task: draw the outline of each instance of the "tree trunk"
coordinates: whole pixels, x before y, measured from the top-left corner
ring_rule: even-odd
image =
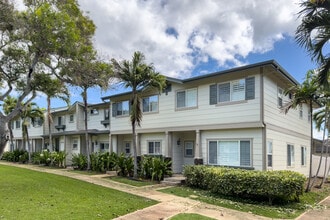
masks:
[[[9,132],[10,136],[9,134],[10,142],[10,151],[13,151],[14,150],[13,137],[14,139],[13,131],[11,126],[12,122],[12,121],[11,119],[8,123],[8,128]]]
[[[134,164],[134,177],[136,178],[138,176],[137,171],[137,150],[136,135],[136,128],[135,130],[136,126],[135,123],[136,122],[132,123],[132,138],[133,148]]]
[[[25,128],[26,132],[25,130],[27,143],[28,149],[28,161],[30,164],[31,160],[31,147],[30,140],[29,136],[28,129],[27,125],[25,125]]]
[[[0,115],[0,158],[1,158],[5,148],[8,141],[6,131],[6,120],[2,117]]]
[[[49,138],[49,144],[48,148],[50,147],[53,152],[52,141],[52,132],[51,132],[52,118],[50,104],[51,106],[50,99],[51,98],[47,97],[47,118],[48,122]]]
[[[310,143],[310,156],[309,161],[310,159],[309,174],[307,186],[305,190],[305,192],[309,192],[310,191],[312,186],[311,187],[312,171],[312,156],[313,140],[313,121],[312,117],[313,109],[312,111],[313,107],[312,104],[314,103],[310,102],[310,107],[309,105],[310,109],[309,108],[311,117],[310,134],[311,136]]]
[[[88,124],[87,120],[88,112],[87,95],[87,89],[84,89],[83,94],[84,109],[84,113],[85,119],[84,117],[85,134],[86,149],[87,153],[87,169],[90,170],[90,154],[89,143],[88,128]]]

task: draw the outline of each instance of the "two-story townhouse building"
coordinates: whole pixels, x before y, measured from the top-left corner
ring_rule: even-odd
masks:
[[[292,98],[291,94],[285,97],[284,90],[299,83],[275,61],[272,60],[186,79],[179,79],[167,78],[169,85],[165,91],[160,94],[152,92],[146,93],[142,100],[143,117],[141,127],[137,127],[138,155],[162,155],[172,158],[172,166],[174,173],[182,172],[183,166],[197,162],[204,164],[246,168],[260,170],[293,170],[308,175],[309,162],[307,156],[310,152],[310,127],[311,119],[307,105],[302,105],[296,110],[291,110],[285,115],[282,109],[283,105]],[[129,106],[130,92],[108,96],[101,99],[110,102],[111,109],[109,142],[111,151],[119,152],[132,153],[132,147],[131,126],[129,116]]]

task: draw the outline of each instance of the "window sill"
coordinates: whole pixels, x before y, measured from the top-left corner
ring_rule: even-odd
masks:
[[[176,108],[175,111],[182,111],[196,109],[199,107],[197,106],[193,106],[195,107],[188,107]]]
[[[215,105],[218,106],[224,106],[231,105],[240,104],[247,103],[247,100],[242,100],[238,101],[235,101],[221,102]]]
[[[209,164],[207,165],[220,167],[227,168],[242,169],[248,170],[252,170],[256,169],[253,167],[239,166],[229,166],[214,164]]]
[[[152,111],[150,112],[143,112],[144,115],[154,114],[158,114],[160,112],[158,111]]]

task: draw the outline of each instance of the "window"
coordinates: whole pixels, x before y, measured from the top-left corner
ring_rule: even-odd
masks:
[[[109,150],[109,143],[100,143],[100,151],[103,152],[108,152]]]
[[[93,115],[98,115],[99,114],[98,109],[94,108],[90,110],[90,114]]]
[[[237,166],[250,167],[251,165],[251,150],[250,141],[248,140],[232,140],[234,141],[226,140],[220,140],[218,141],[209,141],[209,164],[228,166]]]
[[[79,149],[78,148],[78,139],[73,139],[72,149],[75,150]]]
[[[302,166],[306,166],[307,156],[307,148],[305,146],[301,146],[301,164]]]
[[[33,125],[34,127],[38,127],[42,126],[43,122],[43,119],[39,117],[35,118],[33,121]]]
[[[185,141],[184,146],[184,156],[187,157],[193,157],[194,155],[194,142],[192,141]]]
[[[156,155],[160,155],[161,153],[161,142],[159,141],[148,141],[148,154]]]
[[[210,85],[210,105],[221,103],[238,101],[247,100],[251,100],[255,98],[255,77],[250,77],[248,78],[240,79],[232,81],[219,84],[216,84]]]
[[[158,95],[153,95],[155,96],[151,96],[144,98],[143,99],[143,112],[157,112],[158,110]]]
[[[126,101],[119,102],[117,103],[113,103],[112,107],[113,107],[112,111],[113,117],[120,116],[124,116],[129,115],[129,102],[128,100]]]
[[[131,153],[131,149],[130,144],[131,146],[130,142],[124,142],[125,149],[123,150],[125,150],[125,154],[128,155]]]
[[[21,127],[21,123],[20,120],[16,120],[15,123],[16,129],[19,129]]]
[[[10,125],[12,130],[13,129],[15,128],[15,121],[11,121]]]
[[[74,115],[72,113],[69,117],[69,121],[70,123],[74,122]]]
[[[279,88],[278,89],[278,107],[281,108],[283,107],[283,89]]]
[[[302,119],[303,119],[303,107],[300,103],[299,108],[299,118]]]
[[[290,144],[288,144],[287,147],[287,166],[294,166],[294,146]]]
[[[308,122],[311,122],[311,114],[309,110],[308,115]]]
[[[272,158],[273,154],[272,156],[273,152],[273,146],[272,141],[268,141],[267,144],[267,166],[269,167],[273,167],[273,156]]]
[[[110,110],[108,109],[104,109],[104,120],[109,120],[110,114]]]
[[[197,107],[197,88],[192,88],[194,89],[190,89],[182,91],[178,91],[176,94],[176,107],[179,108],[184,108]]]
[[[62,125],[62,116],[58,116],[58,125]]]

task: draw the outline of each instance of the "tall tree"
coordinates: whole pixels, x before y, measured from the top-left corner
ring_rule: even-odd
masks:
[[[7,96],[2,106],[3,106],[3,110],[5,115],[7,115],[11,113],[14,109],[16,105],[17,101],[17,99],[13,97],[9,96]],[[14,120],[15,119],[11,119],[8,123],[9,136],[10,142],[10,151],[14,150],[13,149],[14,144],[13,143],[13,139],[14,137],[12,129],[12,123]]]
[[[44,119],[44,115],[45,109],[41,108],[38,107],[36,103],[32,102],[31,102],[26,105],[22,105],[25,106],[22,110],[20,115],[22,122],[22,129],[23,145],[25,150],[26,148],[26,143],[28,147],[29,163],[31,160],[31,144],[29,136],[28,128],[32,125],[33,126],[37,123],[43,123]]]
[[[301,4],[302,9],[299,13],[299,15],[302,19],[301,24],[297,27],[296,34],[296,39],[299,44],[307,49],[313,60],[317,62],[320,67],[319,69],[318,80],[321,84],[328,88],[329,87],[330,59],[330,55],[326,46],[330,39],[330,28],[329,24],[330,16],[330,0],[304,0]]]
[[[24,107],[22,104],[26,105],[32,101],[36,95],[35,89],[31,86],[34,80],[35,73],[48,73],[57,76],[68,65],[69,61],[73,61],[78,60],[83,51],[91,50],[92,46],[92,40],[95,30],[93,22],[80,11],[76,0],[54,0],[50,1],[42,0],[25,0],[26,9],[23,11],[16,11],[12,4],[5,0],[0,2],[0,10],[7,13],[0,13],[0,84],[5,89],[0,95],[0,101],[2,101],[8,96],[12,94],[19,94],[16,106],[10,114],[5,115],[0,111],[0,155],[1,155],[7,142],[5,126],[10,120],[16,117]]]
[[[313,125],[312,121],[313,109],[314,106],[319,106],[318,98],[320,94],[319,94],[317,81],[316,80],[316,75],[314,71],[308,71],[306,75],[305,81],[302,84],[293,86],[286,90],[284,94],[292,94],[293,98],[289,102],[285,104],[284,109],[285,113],[287,113],[291,108],[295,109],[299,106],[303,104],[307,104],[309,107],[309,113],[311,117],[310,128],[310,160],[309,175],[308,182],[306,188],[306,192],[310,191],[311,187],[312,169],[312,157],[313,135]]]
[[[34,85],[36,90],[40,91],[46,94],[47,106],[47,121],[48,125],[49,143],[51,150],[55,150],[54,149],[52,142],[52,131],[51,127],[52,127],[53,120],[51,112],[51,99],[55,98],[63,100],[68,106],[70,103],[70,95],[68,89],[65,85],[65,83],[57,78],[52,78],[50,75],[46,74],[35,74],[35,81]]]
[[[63,69],[61,75],[65,76],[64,80],[71,85],[82,89],[81,97],[82,95],[84,106],[84,125],[85,139],[85,143],[87,154],[87,169],[90,169],[90,140],[88,132],[88,89],[95,87],[99,87],[103,90],[105,90],[109,87],[111,83],[111,79],[113,75],[111,65],[98,59],[96,52],[91,50],[92,51],[85,51],[81,54],[80,59],[69,62],[67,68]]]
[[[137,177],[137,154],[136,131],[136,126],[140,126],[142,120],[141,97],[144,91],[153,89],[159,92],[165,87],[166,81],[165,77],[157,72],[152,64],[145,64],[145,56],[140,52],[135,52],[131,61],[124,60],[119,62],[113,58],[112,60],[113,70],[116,77],[123,83],[124,87],[132,89],[130,101],[130,119],[132,127],[132,141],[133,145],[134,165],[134,176]]]

